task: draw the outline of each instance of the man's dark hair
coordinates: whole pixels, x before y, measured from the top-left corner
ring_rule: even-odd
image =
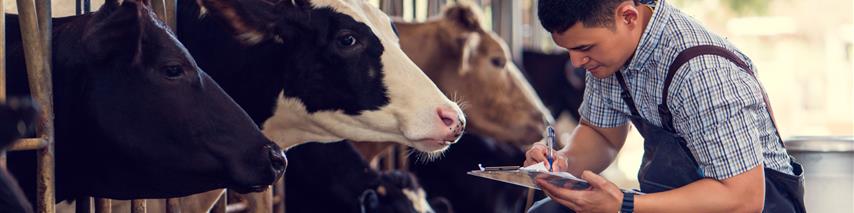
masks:
[[[560,33],[565,31],[575,25],[579,21],[588,27],[613,27],[614,17],[614,11],[619,4],[625,1],[634,1],[636,5],[638,0],[539,0],[538,7],[538,16],[543,27],[548,31],[554,33]]]

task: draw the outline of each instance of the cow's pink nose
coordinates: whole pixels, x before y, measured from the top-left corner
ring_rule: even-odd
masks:
[[[465,128],[465,121],[457,111],[450,108],[444,107],[438,107],[437,112],[439,118],[442,122],[448,129],[447,135],[445,136],[445,140],[455,142],[462,134]]]
[[[456,112],[455,110],[448,109],[444,107],[440,107],[437,111],[439,117],[445,125],[445,126],[453,128],[454,127],[460,122],[459,116]]]

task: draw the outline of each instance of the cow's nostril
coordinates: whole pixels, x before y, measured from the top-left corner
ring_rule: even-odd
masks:
[[[444,118],[444,116],[442,119],[443,123],[447,126],[452,126],[453,124],[453,120],[448,118]]]
[[[459,115],[453,110],[448,109],[440,107],[441,108],[437,109],[437,114],[438,116],[446,127],[453,128],[458,124],[459,118],[458,120]]]
[[[276,172],[277,178],[278,180],[278,176],[281,176],[287,167],[287,159],[283,151],[276,145],[267,145],[266,149],[267,148],[269,152],[272,169]]]

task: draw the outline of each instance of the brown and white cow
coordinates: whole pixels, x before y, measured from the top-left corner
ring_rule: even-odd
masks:
[[[395,22],[400,38],[400,45],[407,54],[437,85],[447,95],[452,96],[461,101],[469,123],[469,132],[489,136],[499,141],[517,144],[529,144],[540,140],[546,124],[553,120],[528,82],[513,62],[505,42],[496,34],[486,29],[481,22],[482,13],[476,6],[469,4],[456,4],[445,9],[441,15],[420,23]]]
[[[552,123],[553,119],[524,76],[512,61],[505,41],[483,26],[482,13],[476,6],[465,3],[458,3],[446,8],[442,14],[420,23],[393,21],[399,34],[401,47],[407,54],[444,93],[460,101],[468,121],[468,132],[489,137],[499,142],[525,146],[542,139],[546,123]],[[354,143],[358,150],[369,159],[375,159],[377,155],[387,150],[391,144],[361,143]]]

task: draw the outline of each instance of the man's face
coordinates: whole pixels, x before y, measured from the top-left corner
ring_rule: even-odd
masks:
[[[565,31],[561,33],[552,33],[552,37],[556,44],[568,50],[572,64],[576,67],[581,67],[585,69],[597,78],[601,79],[609,77],[618,71],[629,59],[633,55],[639,39],[639,33],[636,39],[635,34],[629,27],[616,20],[613,27],[606,26],[588,27],[580,22]]]

